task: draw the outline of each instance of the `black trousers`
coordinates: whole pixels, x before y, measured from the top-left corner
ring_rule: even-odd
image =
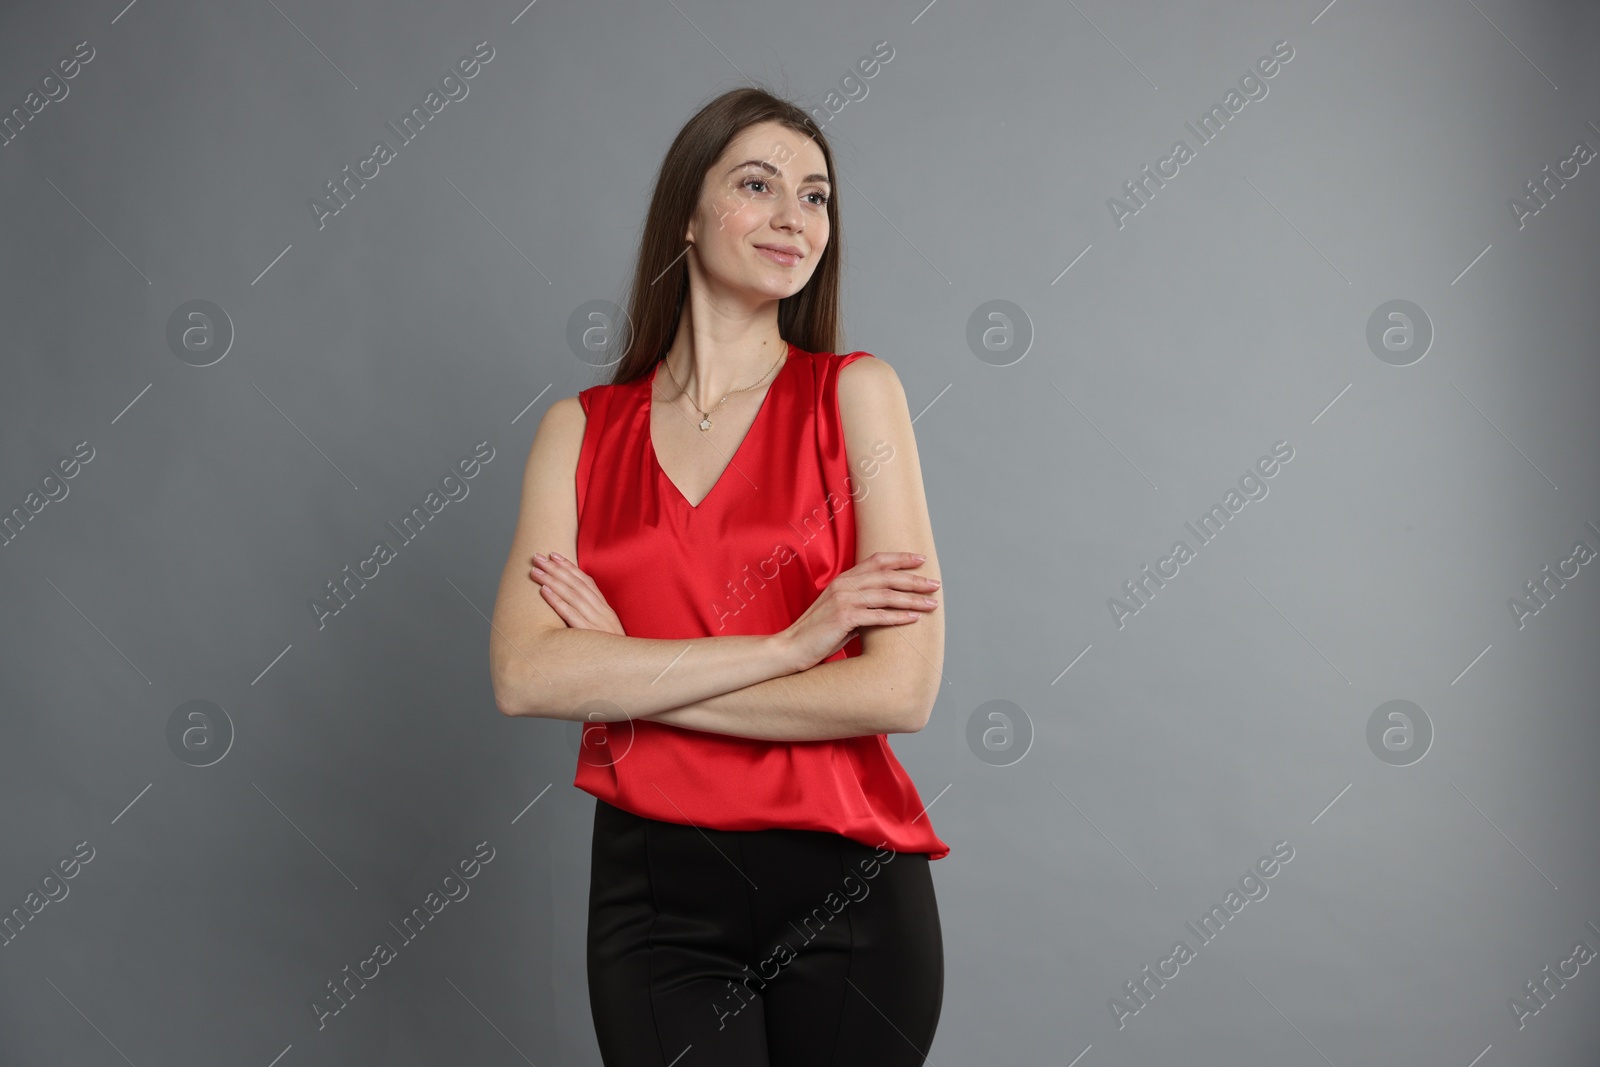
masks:
[[[587,938],[588,983],[594,1023],[605,1067],[894,1067],[924,1064],[941,1013],[944,971],[941,928],[927,854],[878,850],[834,833],[793,829],[722,831],[643,818],[596,799]]]

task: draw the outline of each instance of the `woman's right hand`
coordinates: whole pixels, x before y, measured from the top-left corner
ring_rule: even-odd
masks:
[[[939,604],[927,595],[940,587],[940,581],[905,571],[927,561],[923,555],[901,552],[877,552],[832,580],[806,611],[779,635],[788,646],[800,671],[808,669],[841,649],[859,627],[912,624]]]

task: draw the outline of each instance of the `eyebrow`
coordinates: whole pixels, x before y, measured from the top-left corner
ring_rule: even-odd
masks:
[[[729,169],[731,173],[744,167],[753,165],[761,168],[771,175],[780,175],[781,171],[768,161],[759,159],[749,159]],[[826,175],[818,173],[806,175],[799,184],[815,182],[831,185],[831,183]]]

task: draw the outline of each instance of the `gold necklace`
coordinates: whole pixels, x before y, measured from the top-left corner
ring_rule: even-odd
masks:
[[[747,391],[760,385],[784,357],[787,351],[786,345],[784,351],[780,352],[779,357],[754,385],[740,389],[731,391],[723,396],[711,410],[716,411],[725,400],[735,392]],[[697,424],[700,431],[709,431],[713,424],[710,418],[710,412],[701,410],[702,420]],[[661,361],[666,367],[669,377],[680,389],[680,396],[686,393],[686,386],[679,385],[668,361],[663,357]]]

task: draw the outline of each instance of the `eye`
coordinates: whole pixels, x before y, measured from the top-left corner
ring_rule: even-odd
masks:
[[[740,188],[751,188],[753,184],[762,188],[753,191],[760,193],[771,192],[770,183],[764,178],[757,176],[751,176],[741,180]],[[831,198],[828,194],[818,191],[814,191],[803,195],[807,198],[818,198],[813,202],[813,206],[826,207]]]

